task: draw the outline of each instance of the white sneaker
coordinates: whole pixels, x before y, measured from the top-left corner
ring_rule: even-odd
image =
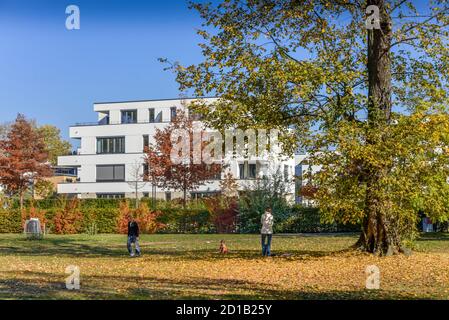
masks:
[[[133,253],[131,253],[130,256],[133,257],[136,255]]]

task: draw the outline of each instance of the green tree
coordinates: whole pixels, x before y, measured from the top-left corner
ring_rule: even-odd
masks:
[[[46,147],[47,152],[49,156],[49,160],[52,165],[57,165],[57,160],[58,156],[66,155],[69,154],[72,148],[70,142],[66,141],[61,138],[61,134],[60,129],[54,126],[50,125],[44,125],[36,128],[37,132],[43,137]]]
[[[310,183],[317,187],[316,200],[327,222],[357,222],[363,226],[358,244],[361,249],[378,254],[391,254],[403,250],[405,241],[414,237],[419,209],[435,220],[445,221],[449,219],[448,155],[449,123],[448,112],[449,48],[448,44],[449,6],[446,0],[419,1],[419,9],[411,0],[288,0],[284,1],[266,0],[226,0],[219,4],[191,3],[204,20],[203,29],[197,32],[204,39],[200,45],[205,59],[198,64],[186,66],[176,63],[170,65],[176,73],[181,90],[193,90],[196,97],[217,94],[220,98],[212,107],[196,102],[196,111],[202,114],[208,124],[220,128],[229,126],[276,128],[285,131],[295,127],[295,135],[283,135],[285,151],[289,153],[298,142],[310,155],[310,162],[322,165],[322,169],[317,175],[310,175]]]
[[[259,233],[261,228],[260,219],[265,210],[268,206],[272,208],[274,218],[277,223],[284,221],[291,215],[291,207],[287,201],[285,195],[288,190],[288,185],[281,171],[279,169],[263,178],[254,180],[252,184],[246,186],[246,187],[239,199],[239,219],[240,231],[246,233]]]

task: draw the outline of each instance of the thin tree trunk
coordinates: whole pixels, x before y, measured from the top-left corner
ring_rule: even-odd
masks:
[[[136,182],[135,189],[135,208],[137,209],[139,205],[138,192],[138,182]]]
[[[24,194],[22,193],[25,193],[21,190],[19,193],[19,198],[20,208],[21,212],[23,210],[24,198]]]

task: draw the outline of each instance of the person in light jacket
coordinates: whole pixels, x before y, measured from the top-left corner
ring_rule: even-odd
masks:
[[[273,231],[273,223],[274,221],[272,213],[272,209],[269,207],[267,207],[264,214],[261,217],[261,226],[262,224],[261,231],[262,255],[265,256],[270,256],[271,254],[271,243]]]

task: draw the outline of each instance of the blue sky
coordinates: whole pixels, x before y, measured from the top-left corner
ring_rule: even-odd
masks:
[[[0,122],[12,121],[18,112],[35,119],[41,124],[53,124],[60,128],[64,137],[68,139],[68,126],[76,122],[95,121],[96,117],[92,109],[93,102],[106,101],[172,98],[180,95],[172,73],[163,70],[164,66],[156,59],[160,57],[166,57],[172,60],[179,60],[186,64],[200,61],[201,57],[197,44],[200,40],[195,31],[202,23],[195,11],[189,10],[186,2],[182,0],[149,1],[91,0],[0,0]],[[81,13],[81,29],[68,31],[65,27],[66,16],[65,9],[70,4],[78,5]]]
[[[96,119],[92,104],[101,101],[109,101],[175,98],[180,94],[172,73],[163,70],[164,66],[156,59],[164,57],[187,64],[201,62],[201,52],[197,45],[201,39],[196,34],[196,29],[201,26],[201,20],[196,12],[188,9],[186,0],[145,1],[137,0],[0,0],[0,122],[12,121],[19,112],[44,124],[53,124],[60,128],[64,138],[68,139],[68,127],[76,122],[90,122]],[[81,13],[81,30],[70,30],[65,29],[66,7],[72,4],[78,5]],[[416,1],[421,6],[425,6],[422,1]]]

